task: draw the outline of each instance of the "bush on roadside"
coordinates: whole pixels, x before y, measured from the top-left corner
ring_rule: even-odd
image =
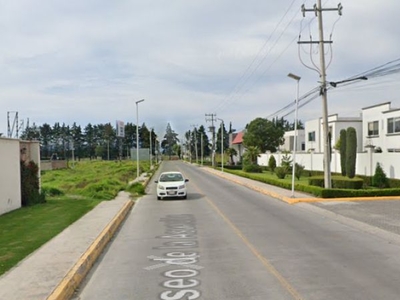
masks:
[[[21,186],[21,202],[22,206],[29,206],[37,204],[46,202],[44,193],[40,192],[38,172],[38,166],[35,162],[31,161],[26,164],[22,159],[20,162]]]
[[[244,172],[253,173],[262,173],[262,170],[260,166],[256,164],[247,164],[243,166],[243,170]]]
[[[275,173],[279,179],[284,179],[286,176],[288,172],[288,169],[285,167],[276,167],[275,169]]]
[[[274,156],[272,155],[271,155],[268,162],[268,166],[272,173],[273,173],[276,167],[276,160]]]
[[[383,169],[380,164],[381,163],[377,163],[374,176],[372,178],[372,186],[380,188],[385,188],[389,187],[389,184],[388,179]]]
[[[305,167],[304,166],[297,163],[295,163],[295,176],[299,181],[303,173]]]

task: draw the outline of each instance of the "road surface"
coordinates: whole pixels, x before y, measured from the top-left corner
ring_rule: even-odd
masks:
[[[175,200],[157,201],[154,182],[149,184],[147,194],[137,203],[120,230],[76,294],[75,299],[136,299],[140,300],[155,299],[171,300],[182,299],[204,299],[283,300],[296,299],[319,300],[355,299],[366,300],[400,299],[400,245],[389,242],[381,238],[323,216],[301,206],[289,205],[205,172],[202,168],[179,162],[164,162],[159,171],[180,170],[188,179],[188,200]]]

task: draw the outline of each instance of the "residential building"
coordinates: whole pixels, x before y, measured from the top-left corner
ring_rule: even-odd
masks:
[[[365,140],[364,146],[374,146],[375,151],[390,152],[400,152],[400,108],[391,108],[391,102],[387,102],[376,105],[362,108],[363,128],[363,136]]]
[[[243,144],[243,139],[244,131],[241,131],[241,132],[229,134],[229,143],[230,147],[236,150],[237,154],[237,155],[233,157],[234,163],[236,164],[240,162],[242,157],[245,150],[245,148]]]

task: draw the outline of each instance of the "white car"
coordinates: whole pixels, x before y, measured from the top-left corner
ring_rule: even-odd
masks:
[[[186,183],[190,179],[185,179],[181,172],[163,172],[155,183],[157,183],[157,199],[160,200],[164,198],[175,198],[180,197],[186,200],[187,196]]]

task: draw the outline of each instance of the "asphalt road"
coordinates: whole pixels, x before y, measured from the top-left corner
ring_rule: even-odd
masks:
[[[137,203],[119,232],[94,268],[76,295],[75,299],[205,299],[222,300],[226,299],[261,300],[297,299],[352,300],[400,299],[400,246],[312,211],[303,206],[289,205],[230,182],[203,171],[201,168],[180,162],[164,162],[159,171],[180,170],[189,179],[187,200],[156,201],[155,183],[148,185],[148,194]]]

